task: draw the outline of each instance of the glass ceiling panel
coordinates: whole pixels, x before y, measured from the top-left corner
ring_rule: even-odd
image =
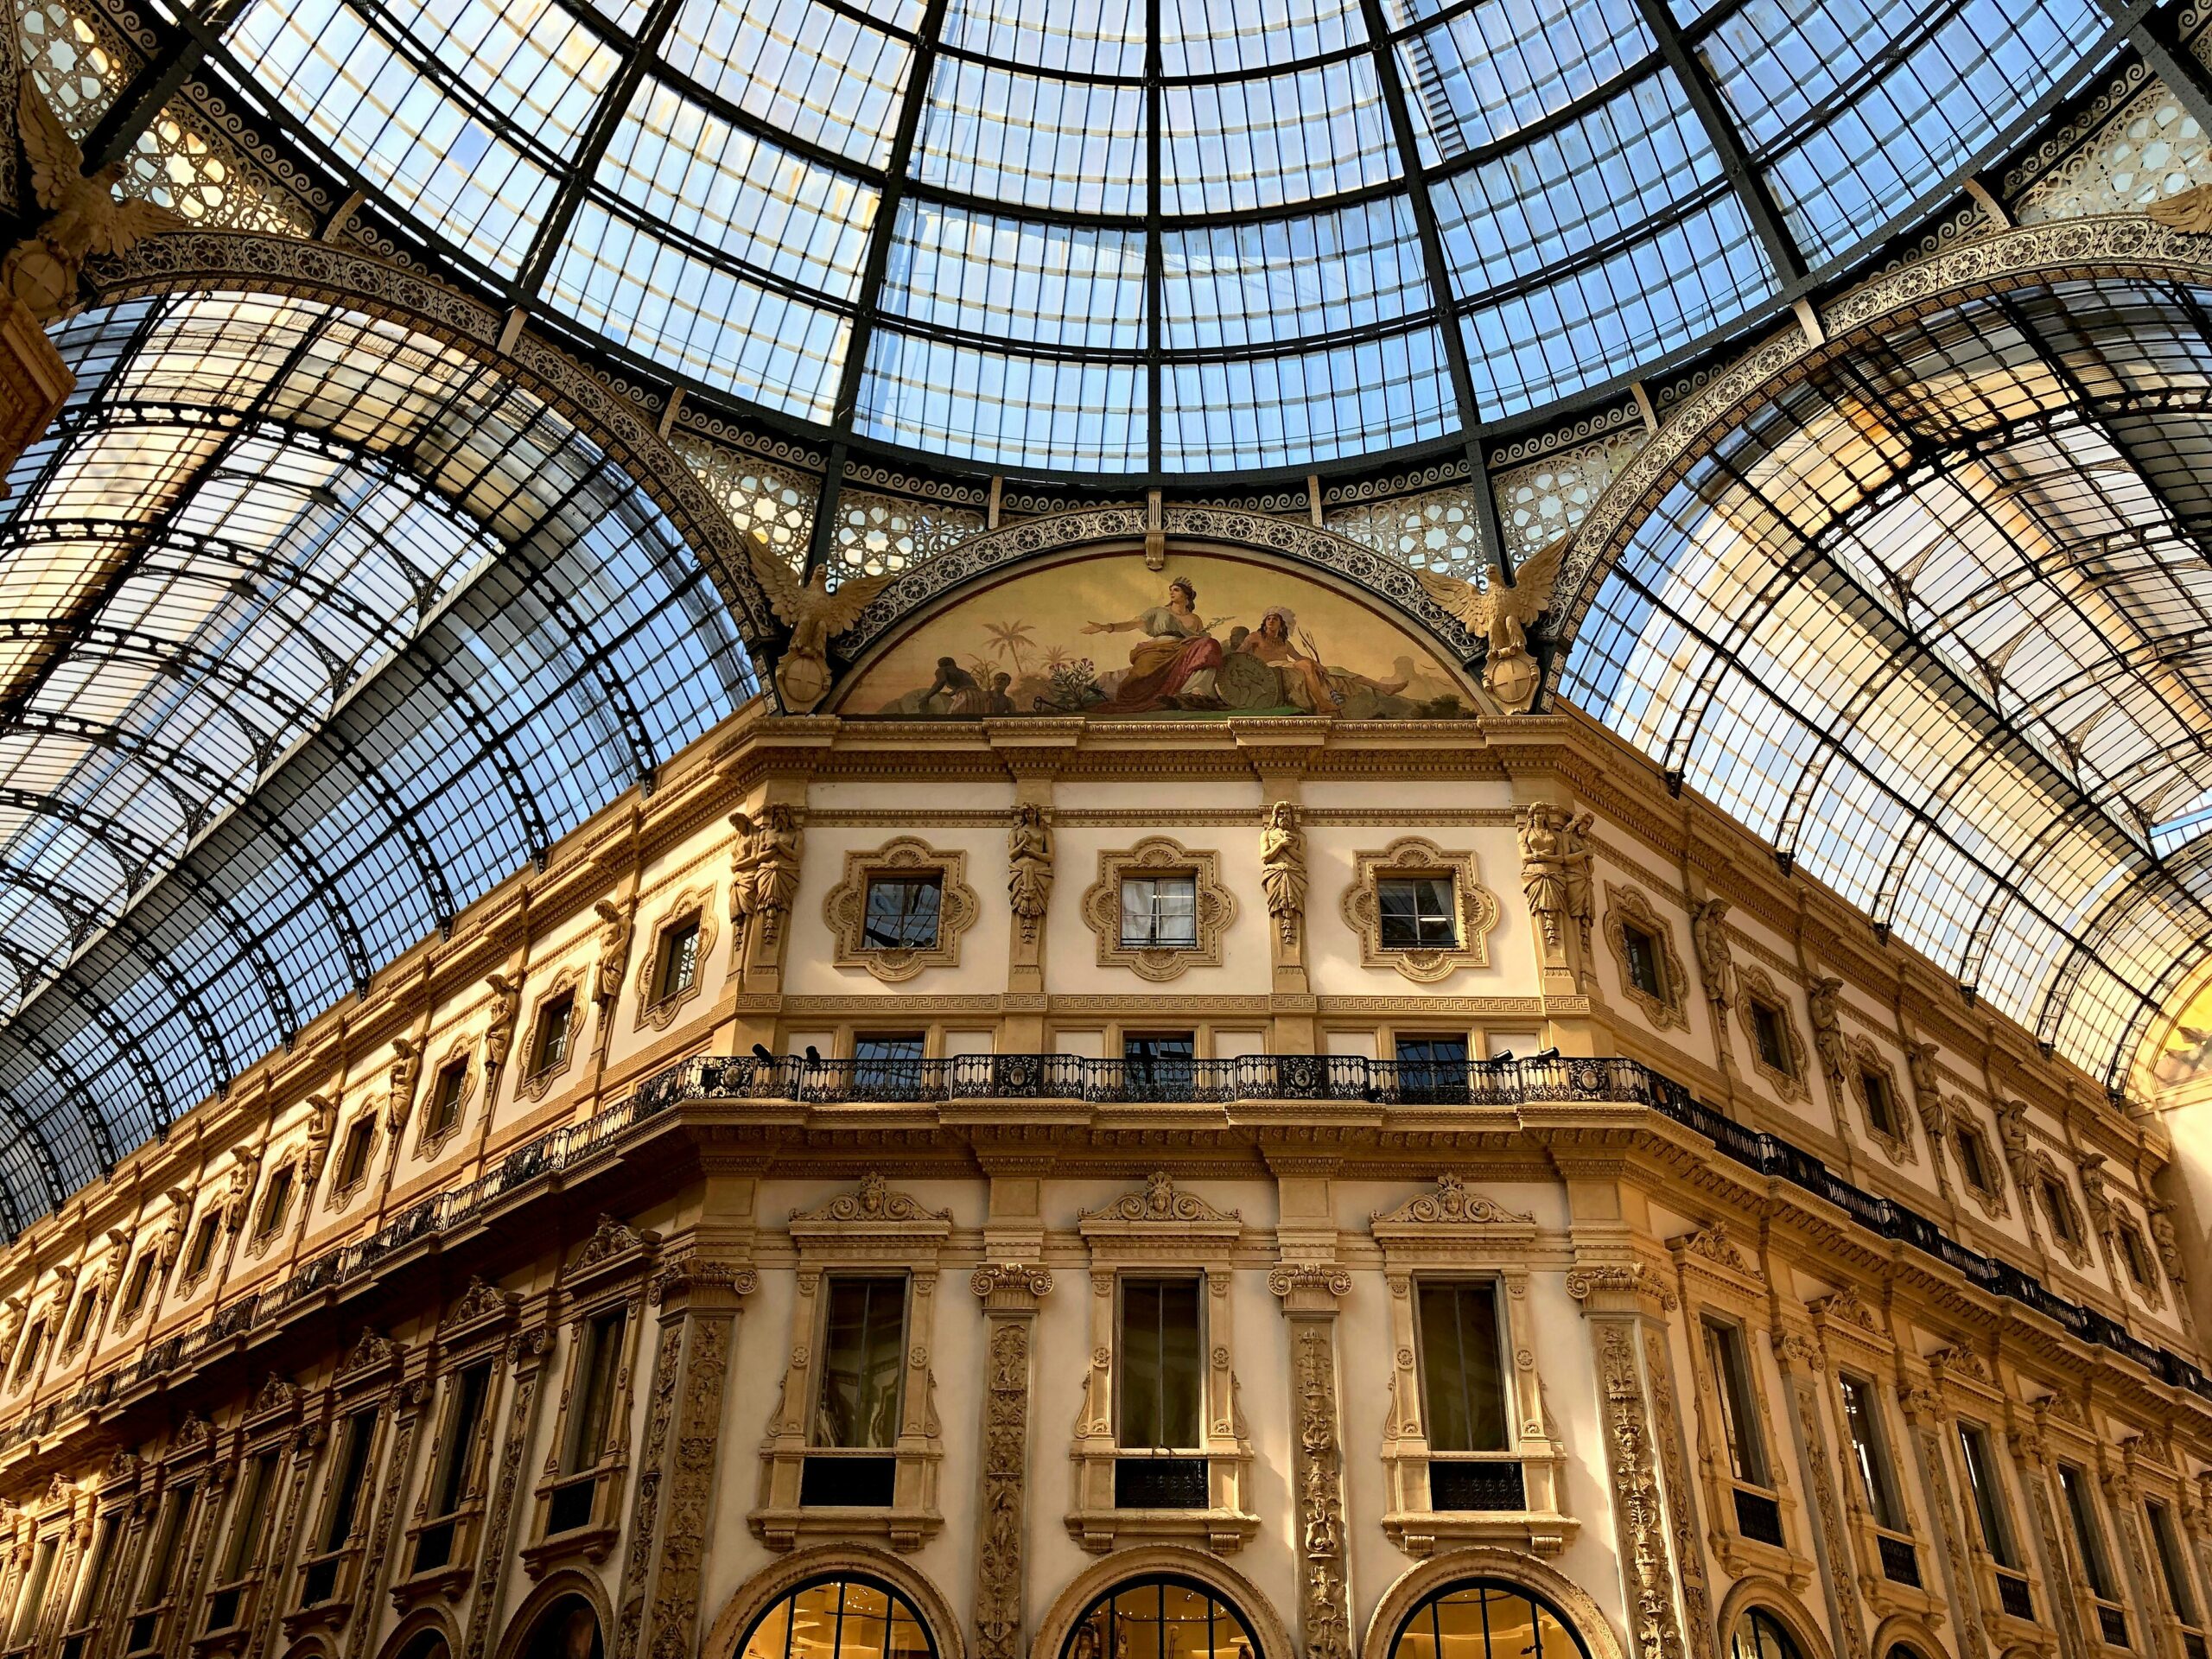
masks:
[[[1891,331],[1878,358],[1831,365],[1784,392],[1690,469],[1637,533],[1601,589],[1566,669],[1567,695],[1764,834],[1805,868],[2094,1073],[2121,1078],[2128,1037],[2212,930],[2212,911],[2176,881],[2212,851],[2201,823],[2152,855],[2150,833],[2167,804],[2212,791],[2212,563],[2141,459],[2194,453],[2212,420],[2201,308],[2207,296],[2149,284],[2072,284],[1977,302]]]
[[[660,54],[670,69],[777,130],[867,167],[880,168],[888,162],[892,133],[912,60],[911,44],[817,0],[683,0]]]
[[[1448,425],[1519,419],[1596,395],[1771,318],[1783,265],[1833,274],[1904,233],[1916,204],[2012,143],[2051,95],[2082,88],[2120,48],[2096,0],[1671,0],[1688,46],[1721,81],[1720,145],[1669,71],[1641,0],[1382,0],[1382,40],[1369,38],[1364,0],[528,0],[519,11],[489,0],[249,0],[208,65],[286,111],[333,201],[363,185],[403,243],[420,236],[434,267],[498,305],[556,314],[626,373],[657,372],[722,406],[756,407],[832,442],[859,435],[861,411],[902,442],[944,430],[948,456],[995,470],[1040,468],[1037,456],[1131,454],[1114,426],[1166,419],[1121,397],[1147,270],[1163,273],[1169,350],[1218,356],[1184,382],[1290,397],[1273,428],[1332,435],[1285,464],[1374,453],[1433,420],[1382,423],[1363,447],[1317,409],[1313,365],[1255,379],[1228,361],[1259,346],[1337,350],[1325,315],[1373,296],[1370,326],[1458,327],[1472,359],[1470,391]],[[1446,237],[1435,270],[1419,241],[1282,244],[1425,188]],[[1106,420],[1003,438],[996,406],[1048,409],[1093,365],[1116,390]],[[1738,143],[1752,156],[1798,245],[1783,259],[1717,159]],[[957,368],[958,410],[918,411],[912,369],[925,352]],[[838,402],[848,339],[858,332],[863,381],[879,362],[899,380]],[[1247,445],[1178,441],[1189,456],[1279,451],[1274,436]],[[895,316],[906,345],[874,349],[876,314]],[[1097,365],[1045,365],[1040,352],[1104,354]]]
[[[2112,24],[2094,0],[1748,0],[1700,41],[1702,54],[1801,241],[1822,261],[1856,244],[1866,224],[1892,217],[1955,172],[1961,158],[1980,153],[2026,106],[2050,92]]]
[[[1148,447],[1144,406],[1145,372],[1141,363],[1001,353],[930,339],[886,325],[874,334],[855,427],[861,434],[906,447],[1039,469],[1125,472],[1145,468]]]
[[[18,713],[0,744],[0,1096],[46,1111],[30,1185],[7,1189],[17,1214],[37,1215],[211,1091],[752,695],[751,669],[709,577],[638,485],[552,408],[423,336],[308,302],[215,295],[122,305],[71,321],[55,337],[79,377],[71,411],[14,476],[18,487],[0,512],[0,633]]]
[[[1359,452],[1380,434],[1395,446],[1442,436],[1458,420],[1440,343],[1433,327],[1297,355],[1170,363],[1164,386],[1162,461],[1168,468],[1202,470],[1284,466],[1300,459]]]

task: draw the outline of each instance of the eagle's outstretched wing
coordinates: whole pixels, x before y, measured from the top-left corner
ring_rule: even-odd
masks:
[[[888,574],[847,580],[824,599],[816,601],[820,607],[819,613],[826,626],[826,637],[834,637],[849,627],[873,600],[894,577]]]
[[[33,76],[28,71],[21,78],[19,94],[19,129],[30,165],[35,197],[48,212],[59,211],[65,201],[64,185],[82,176],[84,157],[80,148],[70,137],[37,88]]]
[[[2157,223],[2183,233],[2203,234],[2212,231],[2212,187],[2199,186],[2150,204],[2145,211]]]
[[[1472,638],[1482,639],[1487,635],[1493,611],[1493,594],[1469,582],[1433,571],[1416,569],[1413,574],[1428,594],[1461,622]]]
[[[188,221],[173,211],[149,201],[134,199],[118,203],[105,224],[95,228],[88,251],[94,255],[113,256],[121,254],[146,237],[187,227]]]
[[[1494,579],[1490,591],[1492,601],[1510,606],[1511,613],[1525,626],[1532,623],[1551,604],[1564,553],[1572,538],[1572,532],[1556,538],[1516,568],[1514,584],[1510,588]]]
[[[779,556],[762,535],[755,531],[744,531],[751,569],[775,616],[787,624],[795,624],[801,615],[803,586],[798,575]]]

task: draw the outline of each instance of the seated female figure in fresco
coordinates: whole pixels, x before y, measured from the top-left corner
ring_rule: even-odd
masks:
[[[1214,679],[1224,660],[1223,645],[1208,631],[1212,624],[1195,613],[1196,589],[1189,581],[1179,577],[1171,582],[1166,605],[1147,609],[1134,619],[1122,621],[1087,623],[1081,631],[1087,635],[1140,630],[1148,637],[1129,652],[1129,667],[1107,700],[1090,710],[1099,715],[1138,714],[1160,709],[1217,709],[1223,708]]]

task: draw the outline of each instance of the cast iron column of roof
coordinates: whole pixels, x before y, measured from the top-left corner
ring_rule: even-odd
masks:
[[[835,525],[861,385],[872,339],[918,129],[928,95],[948,0],[929,0],[915,38],[907,86],[899,107],[855,300],[853,319],[832,415],[833,435],[807,549],[805,573],[808,576],[827,563],[835,544]]]
[[[247,0],[219,0],[200,18],[187,9],[181,24],[168,28],[148,19],[162,41],[162,50],[136,73],[87,135],[82,147],[87,175],[127,156],[143,133],[151,126],[167,104],[200,67],[210,47],[244,9]]]
[[[1751,161],[1748,148],[1708,70],[1684,37],[1666,0],[1637,0],[1643,18],[1688,98],[1729,182],[1774,267],[1781,287],[1789,289],[1805,276],[1808,266],[1767,184]]]
[[[1147,180],[1146,218],[1146,308],[1147,465],[1151,484],[1157,486],[1162,468],[1163,452],[1164,319],[1164,239],[1162,222],[1162,157],[1161,118],[1163,105],[1160,0],[1147,0],[1147,44],[1144,67]]]
[[[524,303],[534,298],[543,282],[622,118],[680,7],[681,0],[654,0],[634,38],[629,43],[616,73],[595,107],[578,150],[544,219],[540,223],[509,290],[509,303]]]
[[[2128,39],[2147,67],[2176,96],[2202,130],[2212,132],[2212,73],[2181,39],[2174,6],[2160,4],[2152,0],[2103,0],[2104,10],[2127,30]]]
[[[1481,436],[1482,421],[1454,300],[1454,289],[1395,58],[1382,0],[1361,0],[1362,18],[1415,223],[1434,315],[1459,412],[1481,558],[1496,565],[1508,585],[1514,580],[1514,565],[1503,541]]]

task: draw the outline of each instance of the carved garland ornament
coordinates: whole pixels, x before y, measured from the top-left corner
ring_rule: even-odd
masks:
[[[825,897],[823,917],[833,939],[833,960],[839,968],[863,968],[881,982],[896,983],[912,979],[931,967],[957,967],[961,937],[982,915],[981,901],[965,880],[967,854],[963,850],[939,851],[916,836],[899,836],[871,851],[849,851],[844,855],[842,880]],[[864,938],[869,884],[880,877],[936,875],[940,896],[934,944],[925,947],[883,949],[870,947]]]
[[[1675,942],[1671,926],[1639,888],[1606,883],[1603,934],[1612,954],[1621,989],[1656,1029],[1688,1028],[1688,976]],[[1652,940],[1663,995],[1655,995],[1636,983],[1631,969],[1625,932],[1630,925]]]
[[[1464,969],[1489,966],[1488,934],[1497,926],[1501,913],[1497,898],[1481,884],[1474,853],[1445,850],[1422,837],[1410,836],[1395,839],[1383,850],[1355,852],[1352,882],[1343,895],[1340,908],[1344,919],[1359,938],[1363,967],[1391,968],[1415,983],[1435,983]],[[1418,949],[1387,948],[1382,941],[1379,882],[1387,877],[1433,876],[1448,880],[1454,894],[1454,944]]]
[[[1101,967],[1125,967],[1147,981],[1161,982],[1176,979],[1192,966],[1220,966],[1224,937],[1238,910],[1233,895],[1219,879],[1219,854],[1211,850],[1191,850],[1166,836],[1150,836],[1129,849],[1099,852],[1097,880],[1082,895],[1081,915],[1097,939],[1097,962]],[[1195,944],[1187,947],[1123,944],[1122,929],[1122,885],[1125,877],[1186,875],[1193,878],[1196,892]]]
[[[635,976],[635,1029],[664,1031],[673,1025],[683,1008],[701,993],[709,954],[716,936],[715,888],[709,885],[684,889],[667,903],[650,931],[651,948],[640,953]],[[696,921],[697,929],[690,983],[666,995],[658,995],[666,938],[671,929],[688,920]]]

